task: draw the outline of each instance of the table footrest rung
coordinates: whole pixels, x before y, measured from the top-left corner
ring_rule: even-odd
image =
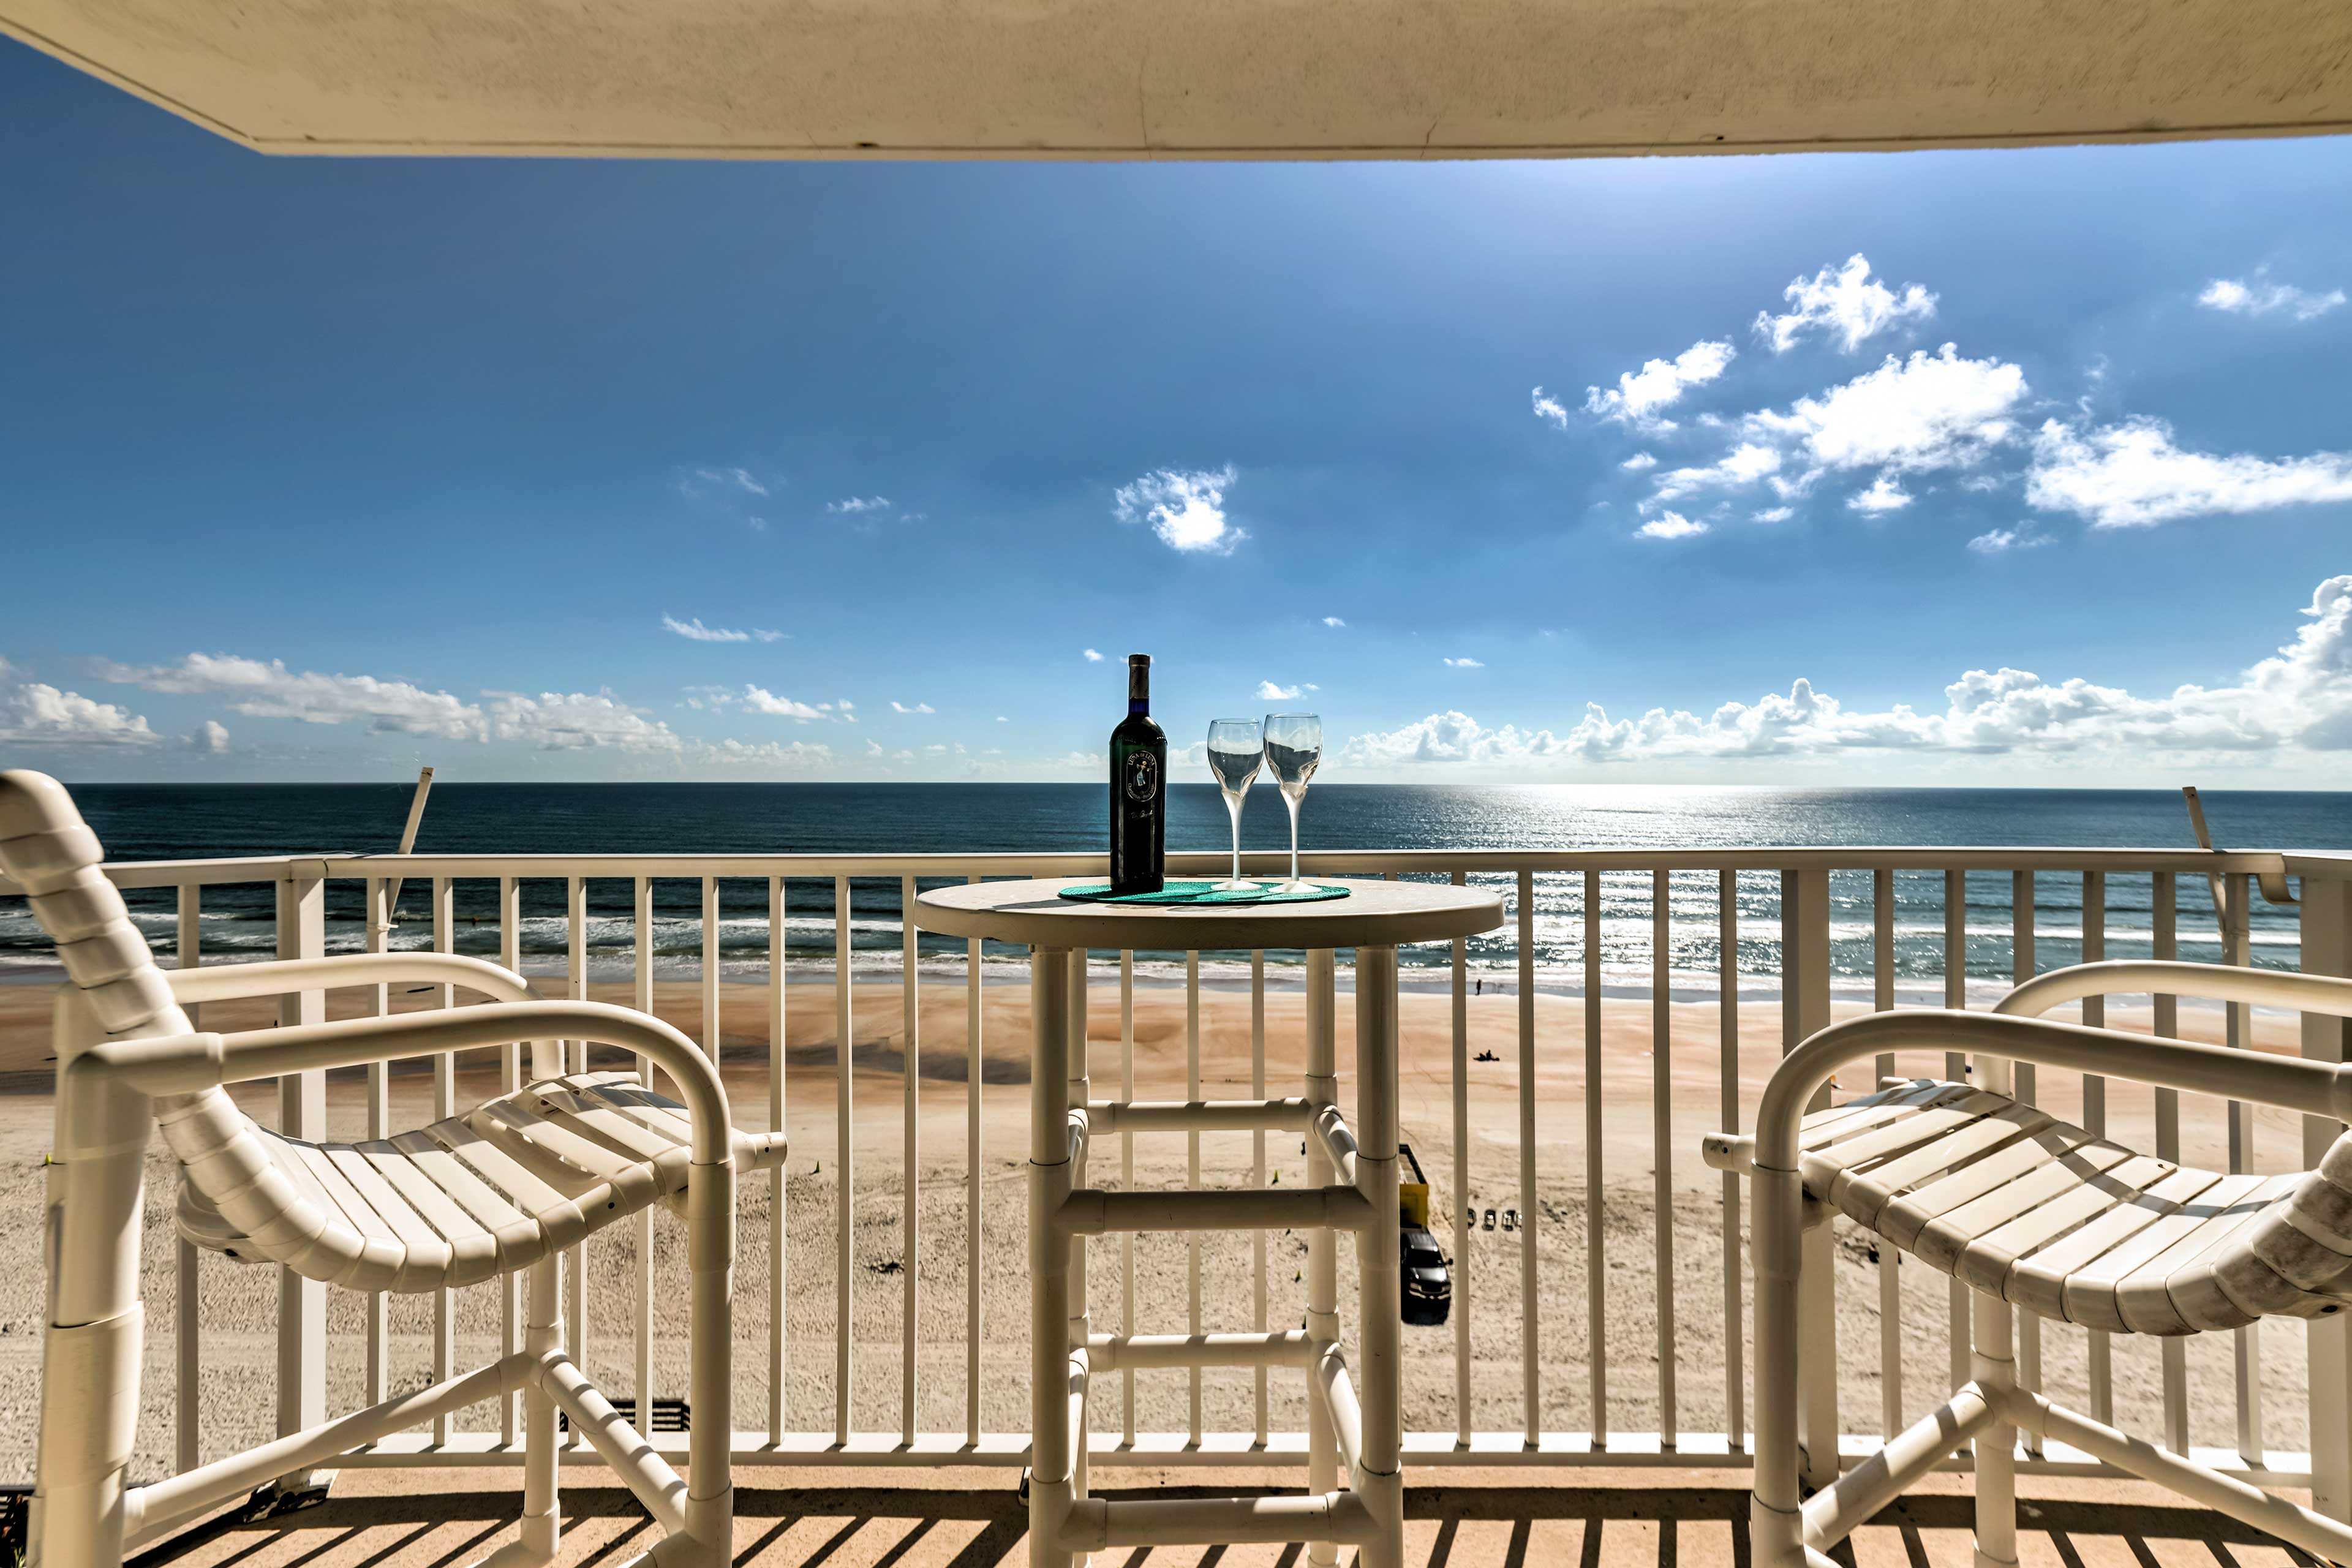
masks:
[[[1302,1097],[1254,1100],[1167,1101],[1088,1101],[1087,1108],[1091,1135],[1118,1132],[1202,1132],[1303,1130],[1307,1125],[1311,1104]]]
[[[1375,1538],[1378,1530],[1363,1500],[1352,1492],[1338,1491],[1321,1495],[1238,1498],[1113,1500],[1088,1498],[1075,1500],[1055,1544],[1075,1553],[1132,1547],[1275,1543],[1328,1541],[1357,1545]]]
[[[1091,1370],[1096,1373],[1118,1369],[1310,1366],[1316,1355],[1316,1342],[1303,1330],[1262,1333],[1210,1333],[1181,1335],[1093,1335],[1087,1341]]]
[[[1058,1212],[1057,1225],[1066,1234],[1087,1235],[1125,1232],[1208,1232],[1324,1228],[1361,1230],[1371,1221],[1372,1205],[1354,1187],[1333,1185],[1304,1188],[1141,1192],[1080,1189],[1071,1192]]]

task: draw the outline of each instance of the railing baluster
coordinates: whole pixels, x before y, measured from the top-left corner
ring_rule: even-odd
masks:
[[[2259,1320],[2236,1331],[2232,1336],[2236,1393],[2237,1446],[2247,1465],[2260,1467],[2264,1461],[2261,1338],[2262,1323]],[[2250,963],[2250,900],[2253,890],[2251,878],[2234,874],[2221,879],[2223,963],[2243,967]],[[2227,1102],[2230,1172],[2234,1174],[2252,1171],[2256,1155],[2253,1106],[2235,1100]],[[2251,1005],[2233,1003],[2226,1005],[2225,1041],[2231,1049],[2252,1049],[2252,1040]]]
[[[1967,885],[1965,869],[1947,869],[1944,875],[1944,907],[1943,1006],[1959,1011],[1967,1007]],[[1956,1277],[1948,1278],[1948,1343],[1951,1387],[1966,1384],[1970,1375],[1972,1332],[1969,1288]],[[1968,1081],[1968,1065],[1962,1053],[1947,1051],[1945,1062],[1945,1079],[1953,1082]]]
[[[1584,872],[1582,893],[1585,1186],[1588,1354],[1592,1445],[1596,1451],[1606,1448],[1609,1436],[1605,1318],[1606,1287],[1603,1223],[1604,1218],[1602,1121],[1601,890],[1599,870]],[[1527,1411],[1526,1439],[1531,1446],[1538,1441],[1533,1289],[1522,1271],[1522,1307],[1529,1324],[1524,1366]],[[1528,1011],[1531,873],[1518,875],[1522,915],[1518,930],[1523,1021]],[[1531,1152],[1525,1148],[1532,1134],[1532,1103],[1528,1079],[1530,1068],[1523,1050],[1520,1091],[1523,1181],[1531,1182]]]
[[[1202,1099],[1200,1067],[1201,1005],[1198,952],[1186,952],[1186,1033],[1187,1100]],[[1188,1332],[1197,1335],[1203,1331],[1201,1235],[1195,1231],[1187,1233]],[[1192,1444],[1198,1447],[1203,1434],[1203,1393],[1202,1370],[1197,1364],[1189,1369],[1189,1405],[1188,1431]],[[1202,1184],[1201,1136],[1198,1130],[1188,1131],[1187,1189],[1199,1190]]]
[[[967,1335],[966,1444],[976,1447],[980,1439],[982,1325],[982,1183],[983,1163],[982,1086],[984,1079],[983,1027],[983,957],[982,939],[972,938],[967,942]],[[983,879],[973,875],[968,881],[978,885]]]
[[[1136,1097],[1133,989],[1133,952],[1122,951],[1119,955],[1119,989],[1121,1028],[1121,1075],[1123,1100],[1132,1101]],[[1122,1230],[1120,1237],[1122,1291],[1121,1332],[1132,1336],[1137,1330],[1137,1278],[1134,1251],[1134,1232]],[[1131,1366],[1122,1369],[1123,1409],[1122,1440],[1131,1448],[1137,1439],[1135,1371]],[[1132,1190],[1135,1184],[1133,1132],[1123,1130],[1120,1133],[1121,1190]]]
[[[1539,1446],[1541,1420],[1539,1300],[1538,1283],[1539,1227],[1537,1186],[1535,1085],[1534,895],[1532,872],[1521,871],[1518,880],[1517,942],[1518,948],[1518,1053],[1517,1076],[1522,1311],[1525,1324],[1522,1356],[1525,1441],[1531,1448]]]
[[[585,1000],[588,994],[586,975],[587,893],[585,878],[574,876],[566,879],[566,942],[567,994],[573,1000]],[[574,1361],[584,1367],[587,1362],[586,1242],[576,1243],[566,1255],[563,1274],[567,1347]],[[590,1069],[590,1042],[583,1038],[571,1043],[571,1071],[584,1073]],[[572,1446],[586,1448],[585,1432],[575,1424],[572,1431]]]
[[[1738,872],[1727,868],[1718,873],[1719,1122],[1726,1132],[1737,1135],[1740,1128]],[[1745,1394],[1741,1227],[1742,1184],[1738,1173],[1727,1170],[1722,1177],[1727,1441],[1734,1452],[1745,1447]]]
[[[2166,1446],[2185,1456],[2189,1448],[2185,1343],[2176,1336],[2159,1338]],[[2151,929],[2153,957],[2166,961],[2177,958],[2176,892],[2173,873],[2159,871],[2151,874]],[[2159,1088],[2154,1090],[2155,1134],[2158,1158],[2178,1163],[2180,1156],[2179,1090]],[[2175,996],[2158,994],[2152,998],[2153,1031],[2159,1037],[2178,1036],[2178,1002]]]
[[[431,1373],[436,1384],[451,1377],[455,1362],[454,1294],[446,1287],[435,1290]],[[433,952],[445,954],[453,952],[453,879],[437,876],[431,882]],[[432,1120],[438,1122],[455,1116],[455,1055],[445,1051],[433,1057],[433,1089]],[[443,984],[434,988],[434,1006],[444,1010],[455,1006],[455,987]],[[446,1444],[452,1428],[450,1415],[444,1414],[431,1423],[435,1443]]]
[[[1252,1058],[1252,1096],[1262,1101],[1266,1096],[1265,953],[1262,950],[1251,952]],[[1260,1333],[1269,1330],[1267,1232],[1254,1228],[1254,1327]],[[1255,1429],[1257,1444],[1264,1448],[1269,1436],[1269,1394],[1267,1368],[1255,1368],[1254,1397]],[[1267,1153],[1265,1130],[1261,1127],[1253,1132],[1253,1184],[1260,1189],[1267,1185]]]
[[[1466,939],[1455,938],[1451,947],[1452,1127],[1453,1154],[1449,1234],[1454,1256],[1452,1269],[1455,1375],[1456,1441],[1464,1448],[1470,1447],[1473,1415],[1471,1379],[1471,1248],[1463,1217],[1469,1205],[1468,1146],[1468,1079]],[[1449,879],[1455,886],[1465,885],[1466,873],[1455,869]]]
[[[2012,872],[2011,910],[2012,984],[2023,984],[2036,973],[2036,875],[2028,868]],[[2022,1389],[2038,1392],[2042,1386],[2040,1317],[2029,1311],[2014,1315],[2018,1382]],[[2022,1104],[2036,1102],[2038,1084],[2034,1064],[2018,1061],[2011,1068],[2014,1097]],[[2018,1437],[2028,1453],[2039,1458],[2043,1448],[2040,1435],[2021,1427]]]
[[[278,1436],[289,1436],[320,1424],[325,1418],[325,1286],[278,1267],[276,1413]],[[324,956],[324,880],[290,870],[274,888],[276,957],[282,960],[314,959]],[[314,1069],[278,1077],[278,1131],[285,1136],[317,1142],[326,1137],[325,1073]],[[307,990],[279,996],[277,1024],[287,1028],[324,1023],[325,991]]]
[[[918,890],[916,878],[908,875],[901,882],[902,936],[903,1104],[902,1410],[902,1440],[910,1445],[915,1441],[918,1376],[916,1344],[919,1266],[919,1111],[920,1035],[919,938],[912,913]],[[1077,972],[1084,974],[1082,958]]]
[[[521,931],[520,881],[514,876],[501,876],[498,882],[497,919],[499,931],[500,964],[513,973],[520,973]],[[509,1274],[500,1282],[500,1342],[502,1353],[514,1354],[521,1346],[523,1274]],[[500,1092],[512,1096],[522,1089],[522,1045],[512,1041],[500,1047]],[[514,1445],[520,1436],[520,1392],[503,1396],[499,1402],[499,1436],[503,1445]],[[371,1400],[382,1400],[384,1392],[379,1388],[371,1392]]]
[[[176,1323],[175,1355],[175,1468],[183,1474],[200,1464],[201,1376],[199,1250],[183,1237],[176,1246],[175,1294]],[[201,884],[186,884],[177,889],[175,967],[194,970],[201,963]],[[372,1388],[382,1350],[381,1293],[369,1298],[369,1364]],[[201,1028],[200,1007],[192,1005],[184,1008],[192,1028]],[[372,879],[367,886],[380,899],[381,884]],[[372,989],[380,996],[383,987]]]
[[[2104,1331],[2091,1330],[2087,1337],[2087,1388],[2091,1418],[2103,1424],[2113,1425],[2112,1348],[2110,1336]],[[2095,870],[2084,873],[2082,891],[2082,963],[2102,963],[2105,956],[2105,874]],[[2106,1079],[2101,1075],[2084,1074],[2082,1088],[2084,1129],[2097,1137],[2106,1132]],[[2081,1020],[2088,1026],[2100,1027],[2105,1025],[2105,998],[2099,996],[2084,999]]]
[[[768,1016],[769,1054],[768,1112],[771,1131],[785,1131],[788,1052],[787,1016],[788,946],[787,890],[782,876],[768,878]],[[769,1439],[772,1446],[782,1445],[785,1429],[787,1268],[786,1235],[787,1173],[781,1163],[772,1173],[769,1242],[770,1329]]]
[[[701,879],[700,901],[701,1037],[699,1042],[704,1055],[715,1066],[721,1064],[723,1057],[722,931],[719,880],[713,876]],[[644,1413],[649,1422],[652,1409],[649,1403]]]
[[[1671,873],[1662,869],[1653,872],[1653,1142],[1660,1445],[1669,1452],[1677,1447],[1679,1423],[1675,1371],[1675,1260],[1673,1210],[1673,1142],[1671,1047],[1672,1019],[1671,969]]]
[[[1903,1429],[1902,1301],[1899,1247],[1883,1243],[1876,1245],[1880,1325],[1881,1417],[1883,1439],[1890,1439]],[[1895,909],[1894,870],[1882,867],[1873,872],[1873,1011],[1892,1011],[1895,1004]],[[1899,1068],[1894,1053],[1883,1053],[1875,1059],[1876,1075],[1881,1079],[1895,1076]]]
[[[656,1395],[653,1366],[654,1237],[652,1210],[646,1207],[633,1217],[635,1254],[634,1317],[635,1390],[640,1421],[649,1424]],[[633,1000],[638,1011],[653,1013],[655,976],[653,889],[650,878],[633,879]],[[649,1089],[656,1087],[651,1058],[639,1054],[636,1064],[639,1079]]]
[[[835,1444],[846,1446],[851,1433],[852,1347],[855,1326],[853,1303],[854,1236],[852,1142],[854,1020],[852,929],[852,897],[849,878],[835,879],[835,944],[836,1123],[836,1386]]]

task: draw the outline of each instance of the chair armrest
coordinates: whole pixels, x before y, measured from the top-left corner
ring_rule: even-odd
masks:
[[[655,1060],[677,1086],[693,1124],[693,1163],[721,1163],[731,1156],[731,1126],[727,1099],[715,1065],[690,1039],[667,1023],[633,1010],[597,1002],[535,1002],[470,1007],[221,1035],[208,1033],[110,1040],[87,1048],[61,1066],[60,1079],[91,1071],[112,1075],[151,1096],[186,1093],[231,1082],[514,1043],[521,1039],[567,1037],[628,1049]]]
[[[2034,1018],[2055,1006],[2093,996],[2142,993],[2272,1006],[2337,1016],[2352,1016],[2352,979],[2282,971],[2174,961],[2110,961],[2067,967],[2041,974],[2011,990],[1993,1009],[2002,1015]]]
[[[533,996],[527,980],[510,971],[478,958],[447,953],[361,953],[163,971],[174,1000],[182,1005],[358,985],[410,983],[445,984],[474,990],[499,1002],[529,1001]]]
[[[1925,1049],[1964,1052],[2089,1072],[2352,1121],[2352,1068],[2124,1032],[2001,1014],[1926,1009],[1869,1015],[1830,1026],[1803,1041],[1777,1065],[1766,1087],[1757,1118],[1753,1162],[1758,1170],[1795,1171],[1801,1120],[1811,1097],[1845,1063],[1885,1053]]]

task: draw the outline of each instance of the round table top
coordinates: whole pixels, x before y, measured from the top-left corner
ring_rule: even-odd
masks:
[[[1492,931],[1504,922],[1501,897],[1494,890],[1443,884],[1336,878],[1319,879],[1349,886],[1349,897],[1312,902],[1213,906],[1127,905],[1060,900],[1064,887],[1102,884],[1098,877],[988,882],[932,889],[919,895],[913,916],[919,929],[946,935],[994,940],[1048,949],[1212,951],[1355,948],[1450,940]]]

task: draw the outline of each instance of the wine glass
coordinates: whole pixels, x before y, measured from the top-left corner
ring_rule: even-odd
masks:
[[[1207,762],[1222,790],[1232,824],[1234,864],[1231,879],[1213,884],[1213,890],[1241,892],[1256,890],[1260,884],[1241,879],[1238,826],[1247,792],[1264,761],[1263,729],[1257,721],[1221,718],[1211,722],[1206,742]]]
[[[1309,714],[1267,714],[1263,724],[1265,759],[1288,808],[1291,829],[1291,871],[1288,880],[1276,886],[1276,892],[1300,892],[1312,890],[1316,885],[1303,880],[1298,872],[1297,827],[1300,805],[1308,784],[1318,765],[1322,749],[1322,734],[1319,716]]]

